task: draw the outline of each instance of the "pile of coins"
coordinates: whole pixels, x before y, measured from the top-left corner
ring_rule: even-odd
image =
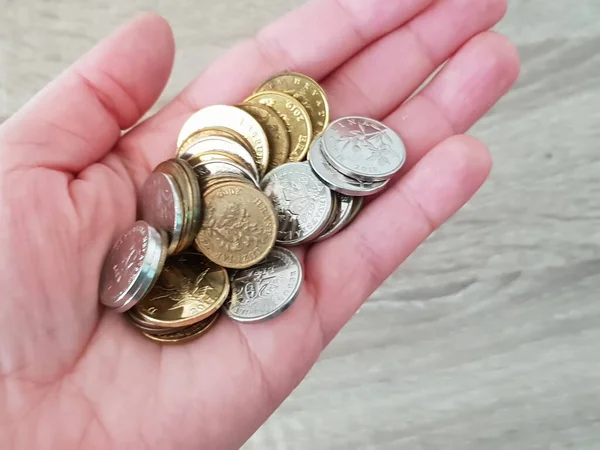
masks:
[[[107,256],[100,279],[100,302],[122,314],[147,338],[163,343],[183,342],[199,337],[214,324],[222,311],[232,319],[242,322],[258,322],[276,317],[293,303],[300,290],[303,274],[300,262],[287,247],[316,242],[332,237],[350,224],[360,211],[364,197],[381,191],[402,166],[406,157],[403,143],[395,133],[380,122],[362,117],[345,117],[329,124],[329,106],[325,92],[315,81],[302,74],[282,73],[268,80],[240,105],[213,105],[196,112],[185,122],[178,136],[176,157],[159,164],[149,176],[140,193],[139,220],[114,245]]]

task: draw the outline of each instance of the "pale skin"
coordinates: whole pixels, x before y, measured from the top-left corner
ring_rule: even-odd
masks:
[[[478,140],[463,134],[509,90],[520,71],[517,53],[507,38],[488,30],[502,18],[507,0],[313,0],[237,46],[203,73],[161,111],[122,136],[122,131],[135,125],[161,94],[173,64],[174,46],[170,27],[157,15],[143,15],[108,37],[47,87],[0,128],[0,284],[3,288],[0,303],[0,449],[63,449],[238,449],[303,379],[325,347],[373,291],[438,227],[470,199],[487,177],[492,163],[487,147]],[[408,159],[401,178],[367,206],[351,227],[332,239],[298,252],[305,269],[304,286],[294,306],[276,320],[256,325],[241,325],[224,318],[200,340],[181,346],[162,347],[143,338],[118,315],[99,307],[97,290],[101,264],[113,240],[135,221],[136,193],[154,166],[174,155],[178,130],[193,111],[210,104],[234,104],[244,99],[261,81],[282,70],[300,71],[320,81],[330,97],[333,117],[357,114],[380,119],[397,131],[406,143]],[[449,62],[426,88],[407,101],[412,93],[447,58]]]

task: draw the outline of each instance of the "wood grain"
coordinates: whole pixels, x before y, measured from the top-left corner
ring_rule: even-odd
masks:
[[[515,89],[471,131],[490,145],[496,162],[491,180],[476,198],[414,254],[372,298],[324,354],[310,375],[244,448],[248,449],[464,449],[598,449],[600,444],[600,360],[596,346],[600,340],[600,112],[600,3],[596,0],[577,0],[577,5],[543,0],[515,0],[499,29],[515,39],[523,59],[523,73]],[[138,12],[151,9],[165,15],[174,27],[178,48],[174,75],[156,110],[233,43],[297,4],[294,0],[207,1],[117,0],[3,0],[0,22],[0,121],[8,116],[102,36]]]

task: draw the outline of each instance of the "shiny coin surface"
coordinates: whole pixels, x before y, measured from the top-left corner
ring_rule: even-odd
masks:
[[[263,128],[266,134],[269,143],[270,159],[268,171],[288,161],[290,150],[290,138],[285,124],[275,111],[265,106],[258,104],[242,104],[237,107],[250,114],[256,119]]]
[[[308,163],[290,163],[277,167],[264,178],[261,184],[262,189],[272,202],[278,214],[278,223],[277,242],[282,245],[296,245],[308,242],[318,237],[327,225],[333,207],[333,193],[316,177]]]
[[[257,265],[248,269],[237,271],[231,276],[231,294],[224,306],[225,313],[234,320],[242,322],[259,322],[274,318],[283,312],[293,303],[299,292],[303,276],[300,262],[292,252],[284,248],[275,247],[267,257]]]
[[[204,190],[206,191],[211,188],[219,184],[230,182],[240,182],[248,184],[255,188],[257,188],[256,184],[250,181],[245,177],[230,175],[219,175],[215,176],[210,176],[206,178],[202,178],[201,181]]]
[[[173,328],[191,325],[214,314],[222,305],[229,293],[230,284],[226,270],[214,264],[201,255],[191,252],[185,252],[174,256],[168,259],[156,283],[152,289],[134,308],[130,313],[134,321],[139,316],[139,321],[148,325],[154,325],[162,327]]]
[[[222,137],[230,139],[240,144],[250,152],[251,146],[249,142],[239,133],[229,128],[220,126],[214,126],[216,127],[204,128],[193,134],[185,140],[182,144],[178,146],[178,153],[184,151],[184,147],[192,146],[195,141],[204,137]]]
[[[216,323],[221,313],[217,312],[211,316],[201,321],[186,327],[174,329],[171,331],[161,331],[157,333],[151,332],[143,332],[142,334],[149,339],[160,343],[169,344],[174,344],[188,342],[201,336]]]
[[[228,156],[251,172],[254,178],[258,180],[260,176],[259,170],[251,154],[244,146],[229,138],[220,136],[205,136],[203,137],[192,137],[181,147],[178,153],[178,157],[188,161],[192,167],[196,161],[204,161],[202,155],[215,152]]]
[[[123,312],[133,307],[154,284],[166,257],[166,236],[160,233],[145,222],[139,220],[126,232],[120,238],[114,245],[108,254],[101,272],[99,297],[102,304],[119,312]]]
[[[353,207],[355,199],[361,199],[358,197],[352,197],[342,194],[336,192],[337,201],[333,220],[330,223],[325,231],[321,234],[317,240],[317,242],[333,237],[335,235],[345,227],[350,221],[352,217]]]
[[[278,92],[270,91],[256,93],[247,99],[244,103],[264,105],[274,110],[286,125],[290,138],[290,153],[287,161],[304,161],[312,139],[312,125],[308,113],[301,103],[292,96]]]
[[[140,316],[136,314],[132,314],[132,310],[130,310],[125,313],[125,315],[128,320],[133,326],[139,330],[153,334],[170,333],[179,328],[168,328],[150,324],[146,323]]]
[[[155,172],[165,173],[172,176],[176,182],[182,195],[184,221],[180,241],[174,253],[178,253],[184,250],[190,246],[198,231],[201,223],[201,196],[199,184],[192,168],[187,162],[178,158],[174,158],[163,162],[156,167]]]
[[[298,100],[304,106],[308,113],[312,124],[314,138],[323,133],[329,122],[330,111],[327,97],[325,92],[316,81],[302,74],[294,73],[282,73],[271,78],[258,88],[256,92],[267,91],[273,91],[282,92],[292,96]]]
[[[364,197],[354,197],[352,208],[348,222],[346,225],[347,226],[354,221],[354,220],[358,215],[364,205]]]
[[[270,201],[262,192],[247,183],[235,182],[228,182],[218,184],[204,192],[204,216],[201,229],[196,238],[195,243],[196,249],[202,253],[213,262],[227,268],[242,269],[250,267],[261,261],[273,248],[277,234],[277,217]]]
[[[150,225],[160,230],[165,230],[169,235],[168,253],[173,254],[178,247],[180,240],[184,224],[184,206],[181,192],[177,183],[173,177],[165,173],[155,171],[149,176],[142,189],[140,194],[141,202],[141,219]]]
[[[190,137],[195,133],[205,128],[220,127],[224,127],[229,128],[240,134],[248,141],[251,146],[250,150],[262,176],[266,172],[269,162],[269,150],[268,141],[265,132],[257,121],[251,115],[240,109],[233,106],[221,105],[214,105],[202,109],[191,116],[183,126],[178,139],[177,146],[179,147]]]
[[[332,190],[350,196],[366,196],[373,195],[383,190],[389,181],[366,182],[348,177],[337,171],[325,158],[322,151],[321,138],[317,138],[313,143],[309,155],[309,162],[312,168],[321,181],[327,185]]]
[[[345,117],[335,121],[328,127],[323,136],[322,143],[322,150],[325,157],[336,170],[350,177],[367,181],[385,181],[391,177],[400,170],[406,159],[406,152],[403,142],[395,132],[380,122],[371,119],[359,117]]]
[[[232,161],[211,161],[199,162],[194,165],[193,168],[201,184],[208,179],[225,176],[230,177],[242,177],[249,181],[258,187],[258,182],[249,171]]]

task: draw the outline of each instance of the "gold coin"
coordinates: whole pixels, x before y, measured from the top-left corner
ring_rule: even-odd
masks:
[[[264,129],[269,142],[270,156],[268,171],[286,162],[288,158],[290,150],[290,138],[285,124],[275,111],[266,106],[258,104],[243,104],[237,106],[254,117]]]
[[[224,127],[216,126],[209,128],[205,128],[194,133],[179,146],[177,155],[178,157],[200,140],[206,137],[222,137],[230,139],[245,147],[249,152],[252,147],[248,141],[239,133],[231,129]]]
[[[251,267],[265,258],[274,246],[277,233],[277,217],[274,209],[269,199],[260,191],[247,183],[239,182],[228,182],[217,184],[205,191],[204,199],[205,205],[202,227],[195,240],[195,247],[213,262],[227,268],[240,269]]]
[[[233,106],[221,105],[215,105],[204,108],[195,113],[186,121],[181,130],[179,135],[177,144],[178,148],[195,133],[206,128],[225,127],[235,131],[240,134],[248,141],[251,146],[250,150],[260,171],[261,176],[265,174],[269,163],[269,147],[266,135],[259,123],[249,114],[242,110]]]
[[[191,325],[215,313],[222,305],[228,296],[230,287],[227,271],[209,261],[202,255],[192,252],[185,252],[168,259],[153,289],[134,308],[131,314],[139,317],[144,324],[170,328],[181,327]]]
[[[177,328],[170,328],[162,327],[146,323],[140,316],[130,309],[125,315],[130,323],[138,329],[144,332],[155,334],[161,334],[172,333]]]
[[[330,117],[330,109],[326,93],[316,81],[305,75],[291,72],[277,75],[268,80],[256,90],[256,92],[269,91],[283,92],[294,97],[304,106],[308,113],[313,127],[313,137],[316,137],[323,133],[329,123]]]
[[[263,105],[273,109],[284,122],[290,137],[290,154],[287,161],[298,162],[304,160],[309,149],[312,138],[312,125],[308,113],[301,103],[293,97],[283,93],[272,91],[263,91],[255,94],[245,100],[245,103]]]
[[[198,154],[188,160],[191,166],[193,167],[200,163],[213,161],[218,162],[226,162],[234,164],[244,169],[252,174],[252,168],[247,165],[245,161],[235,155],[215,149],[216,150],[208,150]]]
[[[141,333],[149,339],[160,343],[169,344],[184,343],[196,339],[208,331],[216,322],[221,313],[217,312],[211,316],[197,323],[190,326],[174,329],[170,332],[166,333],[160,332],[161,333],[143,332]]]
[[[198,155],[207,151],[217,151],[231,155],[236,160],[241,160],[243,165],[253,174],[256,179],[260,179],[260,173],[255,161],[250,151],[242,144],[232,138],[224,136],[199,136],[198,132],[182,145],[178,152],[178,157],[187,161],[194,167],[194,160]]]
[[[182,169],[187,181],[186,189],[188,189],[189,205],[189,227],[184,237],[182,234],[182,250],[188,248],[192,243],[200,228],[201,224],[202,201],[200,187],[194,171],[190,165],[185,161],[178,159],[177,162]]]
[[[205,191],[209,189],[218,184],[229,182],[242,182],[248,184],[253,187],[256,187],[252,182],[243,176],[239,176],[227,174],[221,175],[213,175],[206,177],[202,179],[202,185]]]

